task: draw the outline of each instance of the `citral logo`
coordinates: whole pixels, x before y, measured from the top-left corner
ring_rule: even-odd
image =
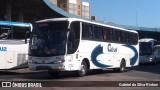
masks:
[[[112,47],[111,44],[108,44],[108,52],[117,52],[117,48]]]

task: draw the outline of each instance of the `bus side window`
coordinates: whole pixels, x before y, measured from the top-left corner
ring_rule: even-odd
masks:
[[[67,53],[70,54],[74,53],[77,49],[79,44],[80,36],[80,22],[72,22],[71,25],[69,34],[68,38],[67,47]]]
[[[109,29],[109,33],[110,37],[108,38],[110,38],[109,41],[114,42],[113,37],[113,29]]]
[[[93,30],[93,26],[87,23],[83,23],[82,26],[82,39],[93,39],[94,35]]]
[[[101,27],[100,26],[98,30],[99,40],[103,40],[103,28]]]
[[[124,31],[120,31],[120,39],[121,43],[125,43],[125,38],[126,40],[124,33]]]
[[[128,40],[127,33],[128,32],[124,31],[124,43],[127,44],[128,44]]]
[[[115,29],[113,29],[113,36],[114,42],[120,42],[120,39],[119,30]]]
[[[82,38],[85,39],[89,39],[89,25],[85,23],[83,23],[82,26]]]
[[[86,31],[85,28],[85,24],[83,22],[82,27],[82,38],[84,39],[88,37],[86,36],[88,36]]]
[[[69,49],[73,49],[74,47],[74,37],[73,32],[70,32],[68,39],[68,43],[67,41],[68,45],[67,45]]]
[[[137,44],[138,42],[138,36],[135,32],[134,34],[134,44]]]
[[[89,25],[89,38],[92,39],[93,39],[93,26],[91,25]]]
[[[13,29],[13,39],[22,39],[26,38],[25,35],[26,37],[26,32],[31,32],[30,31],[30,28],[28,27],[20,27],[14,26]],[[27,35],[27,38],[29,38],[29,35]],[[28,34],[29,34],[30,33],[28,33]]]
[[[12,26],[2,25],[0,25],[0,39],[12,39],[13,35],[12,34]]]
[[[130,33],[128,33],[129,39],[129,44],[133,44],[133,40],[134,36],[133,38],[133,33],[128,32]]]
[[[94,26],[94,39],[97,40],[102,40],[103,39],[102,32],[102,27],[98,26]]]
[[[107,35],[108,37],[107,33],[106,28],[103,28],[103,40],[106,41],[107,39]]]
[[[104,36],[105,34],[104,38],[105,36],[105,41],[111,41],[111,33],[109,28],[104,28]]]

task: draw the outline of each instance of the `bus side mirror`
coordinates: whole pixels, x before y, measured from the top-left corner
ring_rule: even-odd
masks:
[[[29,33],[30,35],[30,32],[28,30],[25,34],[25,44],[27,44],[27,37]]]

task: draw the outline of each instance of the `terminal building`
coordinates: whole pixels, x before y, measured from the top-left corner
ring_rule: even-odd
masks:
[[[90,3],[79,0],[51,0],[53,4],[57,5],[59,7],[65,11],[71,13],[69,14],[73,14],[87,19],[90,19]]]
[[[90,3],[81,1],[82,0],[0,0],[0,20],[9,21],[28,22],[32,23],[38,20],[52,18],[71,17],[82,18],[86,19],[90,19],[91,15],[90,14]],[[118,25],[115,24],[114,26],[120,27],[131,30],[135,30],[139,32],[140,39],[143,38],[152,38],[156,39],[160,41],[160,29],[158,28],[149,28],[132,26]]]

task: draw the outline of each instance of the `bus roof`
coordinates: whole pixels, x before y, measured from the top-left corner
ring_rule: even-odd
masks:
[[[0,25],[15,26],[24,27],[30,27],[31,25],[31,23],[18,22],[6,21],[0,21]]]
[[[53,18],[49,19],[46,19],[37,21],[37,23],[41,22],[45,22],[56,21],[82,21],[83,22],[95,24],[105,26],[111,28],[119,29],[128,31],[136,33],[138,33],[138,32],[134,30],[130,30],[118,27],[114,26],[108,25],[107,24],[96,21],[83,19],[79,18]]]

